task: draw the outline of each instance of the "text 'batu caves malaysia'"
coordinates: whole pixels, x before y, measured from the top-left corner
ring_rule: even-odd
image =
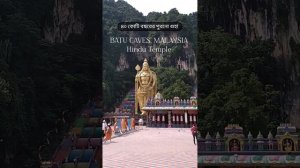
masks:
[[[190,127],[194,124],[196,124],[197,118],[197,97],[191,95],[190,99],[181,99],[175,95],[173,99],[164,99],[162,94],[157,90],[157,74],[153,71],[152,71],[148,63],[147,59],[144,59],[142,66],[138,65],[134,68],[137,72],[135,78],[135,85],[134,89],[130,90],[122,102],[120,107],[116,108],[114,112],[105,112],[104,119],[108,122],[123,130],[129,130],[134,129],[136,123],[149,127],[185,128]]]

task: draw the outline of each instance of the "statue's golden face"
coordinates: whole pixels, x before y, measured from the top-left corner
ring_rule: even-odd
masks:
[[[149,70],[149,66],[148,63],[144,63],[142,69],[144,71],[148,71]]]

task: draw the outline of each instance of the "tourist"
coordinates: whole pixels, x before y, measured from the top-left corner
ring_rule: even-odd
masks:
[[[135,128],[135,118],[131,118],[131,129],[134,130]]]
[[[103,118],[102,126],[102,130],[104,134],[105,137],[106,127],[107,129],[107,124],[105,120]]]
[[[113,129],[114,127],[113,132],[116,133],[117,129],[117,120],[115,120],[114,126]]]
[[[138,122],[139,122],[139,124],[140,130],[142,128],[143,124],[143,119],[141,117]]]
[[[125,133],[127,129],[125,118],[122,118],[121,123],[121,128],[122,126],[121,130],[122,128],[122,133]]]
[[[197,127],[195,125],[194,123],[191,129],[191,130],[193,137],[193,141],[196,146],[195,139],[198,140],[196,139],[197,133]]]
[[[126,131],[128,132],[129,131],[129,127],[127,118],[125,118]]]
[[[104,142],[108,141],[109,139],[111,143],[112,131],[112,129],[110,123],[108,124],[108,128],[105,134]]]

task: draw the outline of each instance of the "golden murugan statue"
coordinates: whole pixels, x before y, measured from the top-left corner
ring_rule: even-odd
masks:
[[[142,70],[138,64],[136,67],[137,73],[135,79],[135,112],[137,115],[138,111],[138,106],[143,115],[146,115],[146,111],[142,110],[142,109],[146,104],[149,98],[153,98],[155,95],[157,91],[157,80],[156,73],[150,69],[147,59],[145,58],[144,62],[143,63]]]

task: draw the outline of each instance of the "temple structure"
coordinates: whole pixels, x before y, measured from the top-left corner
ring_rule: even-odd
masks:
[[[155,99],[149,99],[145,107],[143,107],[143,110],[147,112],[148,116],[148,121],[147,119],[148,126],[153,127],[191,127],[192,124],[196,124],[197,118],[197,99],[196,97],[192,97],[189,99],[180,99],[179,97],[175,97],[172,99],[163,99],[163,96],[158,92],[154,98]]]
[[[248,135],[244,135],[243,128],[236,124],[230,124],[225,129],[224,136],[222,136],[217,132],[213,138],[208,131],[205,137],[201,137],[200,132],[198,135],[198,165],[201,166],[252,166],[293,167],[300,166],[300,139],[295,127],[287,123],[285,124],[281,124],[277,129],[276,137],[270,132],[265,136],[260,133],[255,137],[253,137],[250,131]]]

